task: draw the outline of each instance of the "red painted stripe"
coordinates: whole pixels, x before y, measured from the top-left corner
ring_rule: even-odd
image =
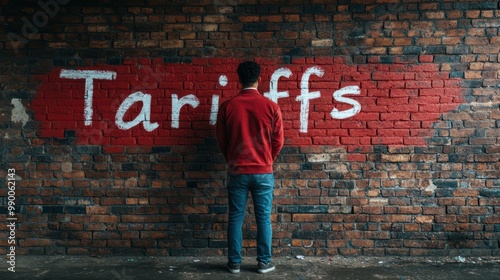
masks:
[[[289,65],[275,59],[257,59],[263,70],[260,92],[270,92],[270,80],[273,73],[280,68],[288,68],[292,73],[290,77],[280,77],[277,85],[278,91],[288,91],[288,97],[279,98],[278,102],[283,112],[285,128],[286,145],[331,145],[335,146],[396,145],[425,145],[425,138],[433,135],[432,124],[440,119],[441,115],[457,108],[463,101],[459,80],[449,78],[449,73],[440,71],[438,63],[422,63],[417,65],[399,64],[348,64],[338,57],[294,58]],[[104,65],[80,68],[72,70],[97,70],[115,74],[114,79],[93,79],[92,120],[90,125],[85,125],[85,78],[73,79],[61,77],[61,73],[68,69],[55,69],[48,74],[35,77],[41,84],[31,105],[35,113],[35,119],[40,122],[40,137],[64,137],[65,130],[75,131],[78,144],[87,144],[109,146],[156,146],[201,144],[205,138],[214,136],[214,127],[210,122],[213,95],[219,98],[219,103],[238,93],[236,68],[241,59],[221,58],[196,58],[190,63],[167,64],[160,59],[128,59],[121,65]],[[151,97],[150,124],[157,127],[148,131],[141,123],[129,129],[120,129],[115,120],[118,109],[130,95],[139,92]],[[306,132],[301,132],[300,112],[305,106],[297,97],[301,96],[301,82],[305,72],[313,67],[324,72],[323,77],[312,73],[304,93],[320,91],[320,97],[309,100],[309,113]],[[196,107],[186,105],[181,108],[178,121],[178,128],[173,127],[172,116],[173,94],[179,99],[192,94],[198,103]],[[142,110],[142,101],[132,104],[122,117],[125,123],[134,120]],[[331,112],[335,108],[339,111],[353,110],[353,103],[359,103],[361,110],[348,118],[342,119],[332,118]],[[359,94],[344,94],[342,100],[333,96],[335,91],[354,86],[359,87]],[[222,75],[227,76],[227,85],[223,79]]]

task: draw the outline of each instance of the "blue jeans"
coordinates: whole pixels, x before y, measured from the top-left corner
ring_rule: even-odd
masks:
[[[268,264],[271,260],[272,229],[270,217],[272,205],[274,184],[274,177],[273,173],[261,174],[232,174],[228,173],[228,188],[229,219],[227,236],[228,246],[228,261],[234,263],[241,263],[242,259],[241,253],[242,247],[242,225],[245,216],[248,192],[251,193],[254,206],[255,217],[257,225],[257,261]]]

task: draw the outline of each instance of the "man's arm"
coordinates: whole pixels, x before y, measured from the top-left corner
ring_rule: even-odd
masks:
[[[284,144],[284,134],[283,127],[282,114],[280,108],[278,107],[275,113],[274,122],[274,129],[272,137],[272,152],[273,160],[275,160],[282,148]]]

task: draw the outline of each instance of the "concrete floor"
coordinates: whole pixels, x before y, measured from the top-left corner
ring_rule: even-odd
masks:
[[[288,280],[299,279],[380,279],[413,280],[420,279],[430,280],[441,279],[464,280],[491,280],[500,279],[500,257],[464,258],[460,259],[449,257],[425,257],[417,258],[395,257],[368,257],[346,258],[337,256],[333,257],[306,257],[302,259],[287,257],[280,257],[273,259],[277,270],[263,275],[256,272],[256,262],[254,258],[245,257],[240,274],[231,274],[225,269],[226,257],[141,257],[136,256],[114,257],[58,256],[18,256],[16,260],[16,272],[7,271],[9,266],[5,261],[0,266],[0,279],[64,279],[77,280],[100,279],[113,280],[166,279],[170,280],[183,279],[211,279],[215,280],[230,279],[273,279]]]

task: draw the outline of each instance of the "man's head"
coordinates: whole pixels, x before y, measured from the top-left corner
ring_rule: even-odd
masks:
[[[256,62],[250,61],[247,61],[240,63],[238,67],[237,72],[239,76],[240,83],[241,83],[243,87],[246,87],[251,86],[258,82],[260,76],[261,70],[260,66]]]

